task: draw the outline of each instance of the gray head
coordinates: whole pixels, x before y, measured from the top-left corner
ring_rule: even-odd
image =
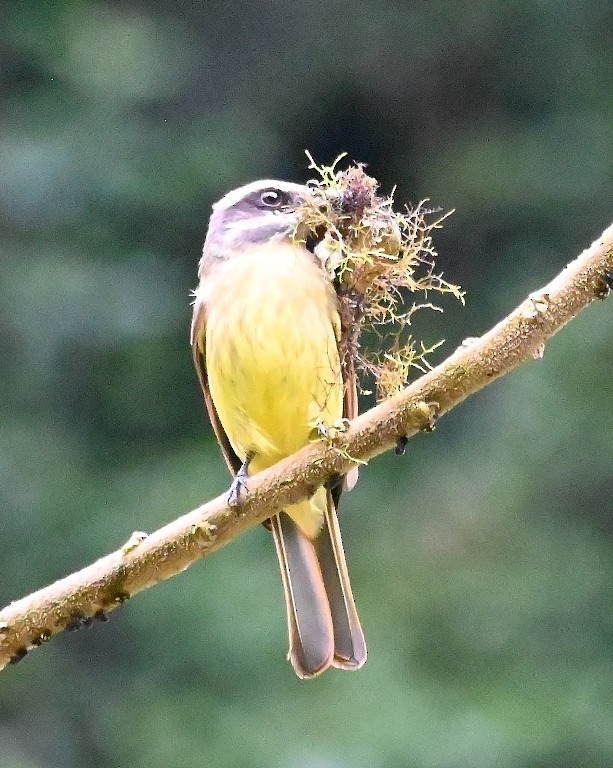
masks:
[[[299,223],[299,215],[296,211],[311,195],[308,187],[288,182],[273,180],[259,180],[241,187],[228,193],[214,205],[203,250],[203,261],[211,257],[224,258],[238,249],[267,242],[272,239],[288,237],[292,234]]]

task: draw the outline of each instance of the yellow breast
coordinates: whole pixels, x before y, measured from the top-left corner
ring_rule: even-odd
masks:
[[[259,247],[215,264],[205,277],[199,295],[205,305],[206,327],[205,354],[210,392],[221,422],[236,453],[241,459],[253,452],[252,471],[260,471],[307,444],[313,428],[320,423],[329,424],[341,419],[343,408],[343,384],[337,344],[338,317],[334,290],[306,248],[280,242]]]

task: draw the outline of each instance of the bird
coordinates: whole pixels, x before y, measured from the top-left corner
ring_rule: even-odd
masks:
[[[308,444],[315,431],[357,416],[357,392],[354,372],[344,374],[340,351],[341,327],[336,289],[329,273],[298,232],[303,225],[305,205],[313,197],[309,186],[279,180],[258,180],[227,193],[213,207],[198,269],[199,283],[194,295],[191,341],[193,357],[210,420],[233,478],[228,498],[235,505],[248,489],[248,476],[264,470]],[[299,678],[314,678],[330,667],[352,670],[361,668],[367,657],[366,643],[353,598],[336,512],[341,490],[354,484],[353,470],[332,487],[320,486],[310,498],[271,516],[267,524],[272,533],[281,571],[287,613],[290,661]]]

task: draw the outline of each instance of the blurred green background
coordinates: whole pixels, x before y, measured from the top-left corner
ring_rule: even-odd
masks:
[[[465,337],[481,334],[597,237],[613,217],[613,12],[608,1],[439,3],[409,2],[123,0],[119,2],[3,1],[0,28],[0,376],[0,603],[6,604],[120,546],[135,529],[152,530],[225,489],[229,478],[206,420],[188,345],[190,294],[211,203],[228,189],[259,177],[309,179],[304,148],[325,163],[347,150],[404,203],[424,198],[455,212],[438,238],[439,268],[468,291],[466,309],[447,299],[444,314],[423,313],[414,331],[428,343],[445,338],[439,361]],[[343,500],[342,521],[356,596],[369,644],[369,662],[359,674],[329,673],[314,682],[298,682],[286,660],[286,632],[281,587],[269,534],[260,526],[182,575],[140,595],[92,631],[63,635],[0,675],[0,767],[5,768],[221,767],[225,768],[608,768],[613,762],[613,304],[612,300],[590,308],[549,344],[544,357],[492,386],[441,420],[436,433],[411,440],[407,457],[382,456],[363,471],[359,488]]]

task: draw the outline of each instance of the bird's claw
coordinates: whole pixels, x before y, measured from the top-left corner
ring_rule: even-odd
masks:
[[[235,507],[239,505],[241,500],[241,494],[243,493],[247,494],[248,490],[246,479],[247,477],[246,473],[243,475],[239,473],[234,479],[230,487],[228,494],[228,505],[231,507]]]
[[[241,500],[241,494],[243,491],[246,495],[248,491],[247,483],[248,475],[248,470],[250,462],[254,455],[250,453],[246,457],[238,471],[230,487],[228,495],[228,505],[231,507],[235,507],[239,505]]]

